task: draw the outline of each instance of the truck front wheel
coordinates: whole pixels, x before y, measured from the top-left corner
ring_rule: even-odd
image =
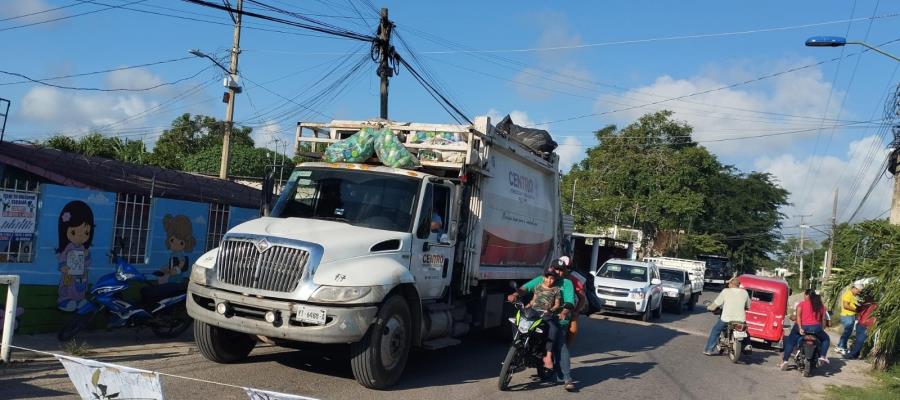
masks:
[[[254,337],[243,333],[231,331],[199,321],[194,321],[194,332],[195,340],[202,355],[209,360],[218,363],[235,363],[245,359],[255,346],[256,340]]]
[[[410,310],[404,299],[400,296],[392,296],[383,305],[379,311],[375,320],[362,340],[351,345],[351,365],[354,376],[361,385],[373,389],[386,389],[398,381],[406,364],[411,345],[412,330]]]

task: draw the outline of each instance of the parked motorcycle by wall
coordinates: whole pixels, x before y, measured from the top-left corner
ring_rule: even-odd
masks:
[[[117,245],[111,255],[116,259],[116,271],[99,278],[90,293],[89,301],[77,310],[74,316],[60,331],[57,336],[59,341],[68,341],[87,327],[96,315],[108,311],[110,319],[107,329],[126,327],[140,328],[149,327],[156,336],[162,338],[173,338],[178,336],[191,326],[192,320],[185,309],[186,287],[180,284],[165,284],[148,286],[142,289],[141,304],[135,306],[124,299],[123,294],[131,282],[146,281],[156,281],[156,277],[148,278],[118,254],[121,247]]]
[[[515,317],[509,319],[515,329],[512,343],[504,360],[501,369],[498,382],[498,386],[501,391],[507,390],[513,373],[524,371],[529,368],[536,368],[540,379],[549,378],[552,374],[552,370],[545,368],[542,360],[546,352],[547,328],[541,312],[527,307],[522,302],[516,302],[515,307],[517,311]]]

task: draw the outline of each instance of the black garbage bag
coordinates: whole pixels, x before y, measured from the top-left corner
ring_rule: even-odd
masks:
[[[554,141],[549,133],[545,130],[531,128],[527,128],[514,124],[509,115],[508,115],[495,125],[496,130],[523,144],[536,152],[546,154],[551,153],[557,148],[558,144]]]

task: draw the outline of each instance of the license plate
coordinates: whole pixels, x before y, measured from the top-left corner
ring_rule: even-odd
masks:
[[[613,307],[617,306],[617,302],[615,301],[610,300],[606,300],[604,304],[608,306],[612,306]]]
[[[326,322],[326,310],[321,308],[316,308],[304,306],[298,306],[297,313],[297,319],[303,322],[311,323],[319,325],[324,325]]]
[[[736,339],[743,339],[747,337],[747,332],[735,331],[733,333],[733,337]]]

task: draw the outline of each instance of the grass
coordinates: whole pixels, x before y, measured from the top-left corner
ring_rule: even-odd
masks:
[[[64,344],[62,350],[66,353],[73,356],[78,357],[83,357],[89,355],[91,352],[91,347],[85,342],[80,343],[74,339]]]
[[[885,372],[877,372],[873,373],[877,380],[876,384],[869,387],[835,386],[829,386],[826,393],[826,398],[835,400],[839,399],[860,400],[894,400],[900,398],[900,365]]]

